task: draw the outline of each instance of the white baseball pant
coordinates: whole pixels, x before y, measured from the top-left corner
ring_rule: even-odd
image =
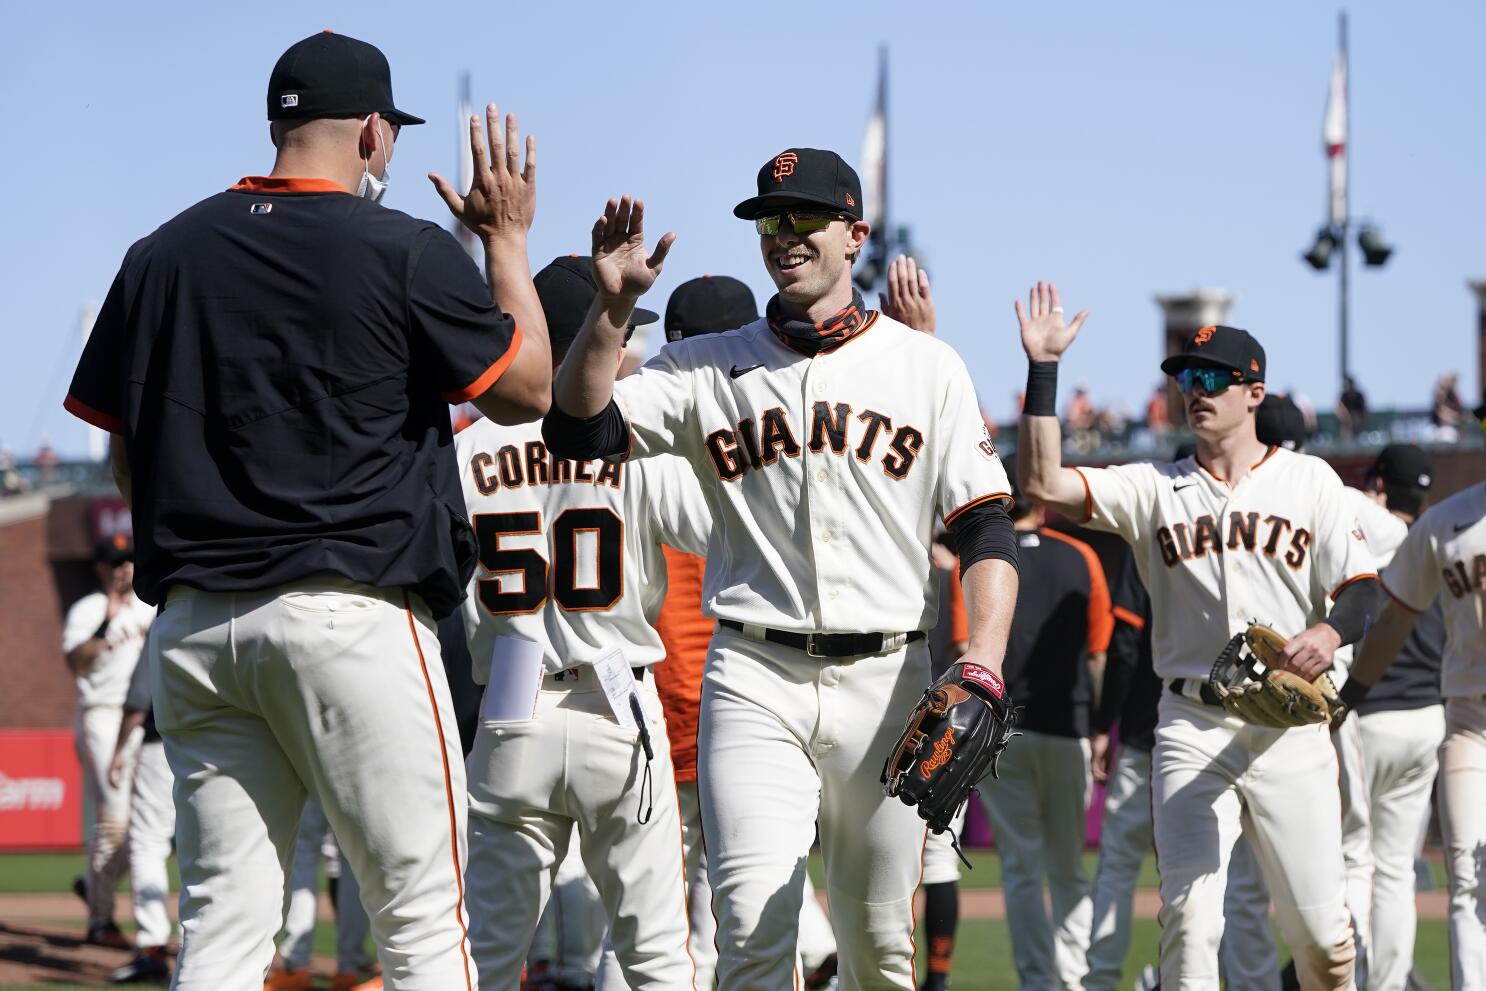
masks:
[[[690,928],[689,951],[696,969],[696,987],[708,991],[713,987],[716,967],[716,924],[711,905],[712,892],[707,877],[707,863],[701,816],[700,800],[696,780],[677,784],[684,852]]]
[[[1445,736],[1444,705],[1431,705],[1420,708],[1378,711],[1358,717],[1371,806],[1371,836],[1374,865],[1372,938],[1369,956],[1368,991],[1404,991],[1413,963],[1417,923],[1415,859],[1428,825],[1431,795],[1438,766],[1438,749]]]
[[[91,928],[111,922],[114,917],[114,893],[129,865],[127,842],[130,800],[138,746],[142,738],[142,730],[137,730],[128,742],[123,776],[118,786],[109,783],[108,772],[114,755],[123,714],[122,705],[94,705],[78,709],[74,725],[75,743],[81,766],[86,797],[91,816],[87,868],[88,923]]]
[[[1449,928],[1450,932],[1452,987],[1457,991],[1476,991],[1486,987],[1486,893],[1482,889],[1486,874],[1486,804],[1481,796],[1486,795],[1486,697],[1449,697],[1445,703],[1446,734],[1439,751],[1440,813],[1450,891]]]
[[[968,814],[968,801],[955,818],[949,829],[941,833],[929,832],[924,848],[922,885],[928,885],[957,882],[961,879],[961,862],[951,842],[962,834]],[[982,782],[981,788],[994,784],[990,782]]]
[[[175,834],[176,812],[172,796],[173,780],[162,742],[153,740],[141,743],[136,763],[129,812],[128,842],[133,916],[137,928],[135,944],[141,950],[165,946],[172,931],[167,908],[169,885],[167,864]]]
[[[607,925],[605,910],[599,894],[587,872],[576,844],[570,844],[567,853],[559,863],[553,876],[550,894],[539,921],[527,958],[529,969],[541,964],[547,968],[539,973],[560,983],[578,985],[594,983],[600,969],[600,957]]]
[[[1241,833],[1234,843],[1229,862],[1224,900],[1224,927],[1219,952],[1220,969],[1226,986],[1231,991],[1277,991],[1281,988],[1278,951],[1270,924],[1270,893],[1251,843]]]
[[[618,724],[596,676],[586,670],[576,679],[543,681],[533,720],[481,723],[468,763],[470,788],[470,861],[467,887],[472,921],[471,938],[483,991],[515,989],[558,863],[566,854],[575,827],[584,864],[605,906],[617,959],[628,987],[639,991],[693,987],[693,968],[686,950],[688,935],[681,835],[674,778],[663,717],[651,678],[638,683],[655,755],[650,786],[643,785],[647,765],[635,731]],[[650,819],[642,826],[635,819],[654,800]]]
[[[1277,730],[1246,724],[1218,708],[1168,693],[1162,695],[1152,774],[1154,828],[1162,895],[1161,984],[1170,991],[1218,987],[1218,951],[1224,927],[1224,896],[1231,850],[1241,832],[1249,837],[1274,897],[1282,931],[1295,956],[1300,983],[1304,989],[1352,988],[1354,947],[1346,905],[1335,753],[1322,726]]]
[[[316,795],[360,884],[388,987],[402,991],[473,989],[462,892],[465,806],[461,751],[433,619],[419,598],[399,590],[376,589],[329,574],[267,590],[231,594],[174,586],[150,636],[155,716],[176,781],[183,942],[173,986],[181,991],[259,991],[282,919],[285,876],[307,792]]]
[[[360,900],[359,886],[330,830],[324,813],[318,803],[311,799],[306,801],[292,857],[287,891],[284,932],[278,948],[288,970],[303,970],[309,967],[318,912],[320,866],[323,859],[332,858],[339,867],[335,898],[337,969],[339,973],[356,973],[366,968],[365,943],[371,923]]]
[[[925,828],[914,809],[884,795],[879,775],[905,718],[930,681],[929,652],[922,641],[880,654],[838,659],[809,657],[802,651],[756,642],[723,627],[713,636],[704,677],[698,751],[699,781],[713,904],[718,924],[718,981],[722,991],[775,991],[793,986],[804,873],[818,825],[842,987],[914,989],[913,898],[920,879]]]
[[[1121,745],[1107,785],[1096,873],[1093,885],[1091,935],[1083,986],[1086,991],[1113,991],[1119,984],[1130,945],[1132,905],[1142,863],[1153,844],[1150,799],[1151,751]]]
[[[1086,816],[1092,786],[1088,740],[1029,731],[1011,742],[1000,761],[998,777],[981,782],[980,794],[991,823],[995,843],[1003,864],[1003,887],[1007,903],[1018,908],[1007,915],[1013,956],[1022,989],[1080,989],[1086,969],[1092,914],[1091,893],[1082,858],[1086,836]],[[1045,876],[1053,913],[1049,918],[1042,893]]]
[[[1349,716],[1330,736],[1338,757],[1342,820],[1342,850],[1346,874],[1346,899],[1357,947],[1354,978],[1359,987],[1368,987],[1372,938],[1374,863],[1372,847],[1371,804],[1363,743],[1357,718]]]

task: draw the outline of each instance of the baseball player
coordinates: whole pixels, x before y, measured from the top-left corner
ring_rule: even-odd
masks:
[[[633,465],[561,460],[544,448],[538,421],[510,427],[482,420],[457,435],[456,450],[465,499],[479,542],[480,563],[463,610],[476,679],[487,684],[485,709],[469,761],[471,938],[482,989],[514,989],[550,888],[550,878],[576,832],[582,860],[608,911],[613,947],[625,984],[634,991],[692,987],[679,814],[664,721],[648,669],[665,655],[652,623],[666,591],[662,541],[692,554],[706,554],[711,513],[687,465],[674,457]],[[594,266],[588,258],[563,257],[537,274],[536,283],[559,361],[595,299]],[[511,683],[510,637],[535,643],[543,669],[533,705],[519,712],[491,712]],[[620,652],[609,668],[595,667],[612,648]],[[609,355],[614,369],[622,357],[618,346]]]
[[[136,728],[127,744],[128,753],[117,782],[111,781],[109,771],[123,718],[125,697],[155,612],[134,593],[134,547],[128,537],[120,535],[99,541],[93,553],[100,589],[81,598],[69,609],[64,622],[62,649],[68,667],[77,680],[78,704],[74,730],[91,819],[85,892],[88,908],[88,943],[126,949],[132,946],[114,922],[114,892],[129,864],[126,844],[135,750],[141,737]]]
[[[680,804],[691,931],[689,950],[697,971],[697,987],[712,988],[716,966],[715,921],[712,914],[696,776],[696,745],[704,662],[714,623],[702,614],[703,559],[666,547],[665,553],[670,586],[655,625],[667,652],[665,660],[654,668],[657,689],[666,717]],[[663,321],[668,343],[738,328],[759,319],[753,292],[742,281],[726,276],[704,276],[681,283],[669,296]],[[800,952],[804,987],[822,987],[836,972],[836,946],[830,927],[807,875],[801,903]]]
[[[1371,687],[1400,653],[1419,619],[1438,595],[1446,631],[1441,686],[1445,702],[1445,736],[1439,750],[1440,814],[1450,886],[1450,919],[1452,987],[1470,989],[1486,987],[1486,927],[1481,923],[1482,883],[1481,849],[1486,843],[1486,823],[1479,798],[1486,783],[1486,701],[1486,549],[1486,484],[1477,483],[1431,507],[1418,518],[1384,570],[1382,580],[1390,598],[1362,647],[1341,697],[1354,706],[1365,700]]]
[[[169,889],[167,863],[174,839],[176,814],[172,796],[173,781],[160,736],[153,721],[147,664],[135,664],[123,706],[124,712],[108,773],[110,783],[118,787],[132,771],[133,787],[129,802],[128,853],[133,915],[136,926],[134,958],[110,974],[111,983],[153,982],[170,977],[167,945],[172,929],[166,906]]]
[[[869,309],[851,284],[851,265],[871,230],[861,218],[861,188],[855,172],[834,152],[792,147],[770,158],[757,173],[757,194],[735,206],[735,216],[754,221],[765,266],[778,289],[763,318],[741,329],[669,345],[634,375],[614,384],[612,357],[634,301],[653,283],[674,235],[665,235],[647,259],[640,202],[611,200],[594,229],[595,258],[604,258],[599,300],[557,378],[544,436],[559,454],[573,457],[682,455],[702,481],[715,526],[704,582],[704,612],[720,621],[708,654],[698,746],[698,777],[718,934],[720,988],[777,990],[791,983],[805,860],[818,826],[842,986],[913,989],[912,900],[920,873],[924,826],[913,810],[884,796],[880,776],[905,714],[918,701],[930,675],[924,632],[936,619],[937,597],[929,550],[936,521],[943,519],[957,538],[970,612],[970,657],[999,673],[1016,585],[1015,544],[1004,508],[1008,482],[985,429],[964,364],[948,346]]]
[[[1102,671],[1114,621],[1107,581],[1097,556],[1087,544],[1044,525],[1044,511],[1014,491],[1011,516],[1017,535],[1021,582],[1003,674],[1012,697],[1023,707],[1017,723],[1024,737],[1002,757],[996,785],[980,792],[1003,864],[1003,885],[1008,903],[1017,907],[1007,915],[1014,959],[1022,988],[1082,988],[1092,911],[1088,881],[1083,868],[1087,808],[1091,792],[1089,722],[1094,673]],[[1044,909],[1044,877],[1050,894],[1051,918]]]
[[[476,555],[452,455],[449,404],[471,400],[495,420],[531,420],[550,402],[551,367],[543,316],[531,284],[524,240],[535,207],[534,144],[529,138],[524,170],[516,122],[487,107],[488,156],[477,119],[470,122],[476,172],[467,198],[434,179],[446,202],[485,241],[488,282],[446,230],[379,205],[399,129],[423,121],[395,107],[386,57],[369,43],[326,32],[293,44],[276,63],[265,95],[276,157],[271,176],[252,176],[188,209],[130,248],[87,342],[65,405],[83,419],[115,433],[112,464],[133,515],[139,597],[161,607],[148,642],[156,719],[176,781],[183,942],[173,986],[184,991],[259,991],[282,918],[284,875],[306,795],[318,799],[359,881],[388,985],[398,989],[473,989],[463,904],[464,770],[434,624],[459,604]]]
[[[1351,987],[1355,951],[1345,903],[1340,817],[1335,796],[1336,758],[1323,725],[1270,730],[1228,715],[1206,678],[1228,640],[1258,617],[1290,635],[1283,660],[1299,677],[1314,678],[1330,667],[1336,647],[1360,638],[1376,607],[1377,585],[1370,555],[1336,474],[1321,460],[1262,445],[1254,435],[1254,413],[1264,395],[1265,354],[1253,336],[1232,327],[1203,326],[1161,368],[1180,383],[1199,448],[1193,461],[1099,469],[1063,468],[1055,406],[1057,362],[1077,334],[1086,313],[1066,323],[1055,286],[1040,282],[1016,308],[1030,367],[1018,462],[1027,496],[1129,541],[1153,604],[1153,668],[1169,689],[1161,696],[1152,771],[1153,820],[1162,894],[1161,984],[1216,986],[1227,866],[1232,845],[1241,832],[1250,839],[1275,897],[1280,925],[1295,955],[1302,988]]]

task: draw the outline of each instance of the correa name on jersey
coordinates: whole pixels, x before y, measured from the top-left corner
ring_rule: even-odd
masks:
[[[504,487],[509,489],[532,485],[587,484],[595,486],[606,485],[617,490],[623,487],[624,463],[598,460],[573,461],[552,456],[542,441],[528,441],[522,445],[506,444],[492,451],[479,451],[471,455],[469,465],[474,484],[481,494],[489,495]]]

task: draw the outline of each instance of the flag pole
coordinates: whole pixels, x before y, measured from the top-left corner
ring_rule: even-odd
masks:
[[[1345,379],[1350,374],[1349,341],[1349,263],[1348,244],[1350,228],[1350,160],[1352,152],[1352,143],[1348,132],[1343,154],[1345,158],[1346,180],[1343,185],[1341,200],[1342,214],[1340,218],[1338,236],[1340,244],[1339,271],[1339,324],[1341,388],[1345,388]],[[1343,67],[1343,86],[1342,99],[1348,131],[1351,125],[1350,106],[1350,65],[1347,41],[1347,16],[1344,10],[1339,13],[1339,46]]]

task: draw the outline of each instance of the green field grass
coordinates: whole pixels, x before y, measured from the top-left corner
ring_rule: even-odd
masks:
[[[1011,957],[1008,931],[1005,921],[970,920],[960,925],[951,982],[954,991],[1015,991],[1018,983]],[[84,860],[77,854],[41,854],[33,855],[0,855],[0,893],[68,892],[73,877],[80,871]],[[1416,971],[1431,988],[1441,991],[1449,986],[1447,933],[1444,921],[1421,919],[1416,946]],[[1136,920],[1122,988],[1128,988],[1142,967],[1156,962],[1159,928],[1154,920]],[[962,884],[970,888],[993,888],[1000,884],[1000,860],[989,851],[967,851],[975,869],[964,872]],[[92,985],[53,984],[37,985],[0,984],[2,991],[83,991]],[[334,955],[334,926],[325,921],[316,928],[315,953]],[[1141,876],[1141,887],[1155,887],[1157,879],[1153,859],[1148,859]],[[818,886],[824,881],[819,856],[811,858],[810,871]],[[1432,864],[1437,883],[1443,886],[1443,869],[1437,861]],[[924,938],[920,931],[920,975],[925,965]],[[1095,861],[1090,854],[1085,861],[1091,877]],[[83,921],[80,903],[76,924],[81,930]],[[18,925],[38,920],[7,919]],[[119,921],[128,930],[128,920]]]

